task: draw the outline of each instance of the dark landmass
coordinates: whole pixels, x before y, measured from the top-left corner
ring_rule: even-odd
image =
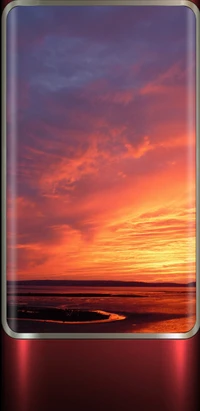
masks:
[[[24,280],[22,281],[7,281],[8,286],[27,286],[31,287],[38,286],[66,286],[70,287],[74,286],[81,287],[151,287],[155,288],[156,287],[195,287],[197,282],[184,283],[162,282],[155,282],[151,283],[147,282],[129,281],[123,281],[101,280]]]
[[[35,297],[33,296],[42,297],[76,297],[76,298],[81,297],[88,298],[86,297],[95,298],[99,298],[114,297],[133,298],[148,298],[144,295],[129,294],[125,294],[101,293],[48,293],[42,292],[44,293],[36,292],[18,292],[14,293],[8,293],[7,295],[11,297],[21,297],[19,296],[28,297]]]
[[[50,308],[39,308],[23,306],[7,306],[7,312],[8,318],[13,318],[13,312],[16,319],[29,319],[49,321],[70,322],[75,322],[96,321],[109,319],[110,315],[102,312],[94,311],[66,309]]]

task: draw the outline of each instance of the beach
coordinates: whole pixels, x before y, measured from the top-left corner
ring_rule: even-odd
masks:
[[[71,287],[54,289],[54,292],[48,288],[32,290],[23,289],[13,294],[8,294],[8,323],[11,329],[16,332],[31,333],[123,333],[169,333],[186,332],[193,328],[195,321],[195,288],[174,287],[166,287],[153,289],[137,287],[121,287],[103,288],[88,287],[88,289]]]

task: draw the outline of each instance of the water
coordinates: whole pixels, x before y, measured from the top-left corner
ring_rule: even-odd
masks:
[[[194,287],[111,287],[83,287],[43,286],[27,287],[29,286],[21,286],[16,291],[19,293],[31,293],[28,295],[12,296],[8,295],[8,303],[22,305],[28,308],[54,308],[86,310],[95,310],[124,315],[126,319],[112,325],[106,325],[106,330],[102,325],[91,326],[91,332],[102,332],[126,332],[185,332],[190,330],[195,324],[195,319],[196,291]],[[82,332],[83,325],[82,323],[81,330],[75,328],[75,332]],[[14,290],[8,289],[9,295]],[[53,325],[51,325],[51,332],[54,332]],[[36,295],[40,293],[44,295]],[[78,324],[74,325],[77,328]]]

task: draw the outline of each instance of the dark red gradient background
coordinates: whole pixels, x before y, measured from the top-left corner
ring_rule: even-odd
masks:
[[[200,405],[197,401],[199,384],[199,351],[200,333],[188,340],[175,341],[171,340],[121,341],[116,340],[112,341],[54,341],[14,340],[7,336],[2,329],[2,399],[3,411],[59,411],[63,410],[70,411],[86,410],[93,411],[194,411],[200,410]],[[3,0],[3,7],[10,1]],[[199,7],[199,0],[194,1]]]
[[[63,410],[76,411],[80,410],[97,411],[119,411],[123,410],[146,411],[199,411],[198,396],[198,374],[199,354],[198,350],[199,336],[184,341],[157,340],[141,341],[55,341],[13,340],[4,334],[3,339],[3,395],[4,411],[44,411]]]

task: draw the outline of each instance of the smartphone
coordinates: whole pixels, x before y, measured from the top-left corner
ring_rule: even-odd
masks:
[[[199,293],[199,194],[198,183],[199,147],[199,8],[191,1],[76,1],[43,1],[17,0],[7,4],[3,12],[3,92],[2,96],[3,124],[3,198],[2,339],[3,409],[12,411],[69,410],[115,410],[198,411],[200,297]]]

